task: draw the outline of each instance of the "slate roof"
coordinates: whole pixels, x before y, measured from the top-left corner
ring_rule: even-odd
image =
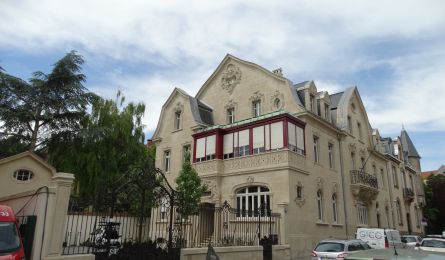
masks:
[[[412,157],[421,158],[416,149],[408,134],[405,129],[402,129],[400,138],[403,149],[403,150],[407,152],[408,157]]]
[[[208,125],[212,125],[214,124],[213,115],[213,109],[206,105],[204,103],[193,97],[189,96],[191,110],[194,118],[197,123]]]

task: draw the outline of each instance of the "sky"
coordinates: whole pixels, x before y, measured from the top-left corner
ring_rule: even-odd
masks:
[[[5,0],[0,0],[0,65],[8,73],[28,80],[35,71],[50,72],[53,64],[71,50],[75,50],[84,57],[83,73],[87,76],[86,88],[106,98],[114,98],[118,90],[122,90],[128,101],[146,103],[144,122],[148,139],[156,127],[162,106],[175,87],[181,88],[191,95],[195,94],[228,53],[271,70],[281,67],[285,77],[296,83],[314,79],[319,91],[327,91],[332,94],[351,86],[357,86],[373,128],[378,128],[381,135],[387,137],[399,136],[403,124],[422,158],[422,171],[435,170],[445,163],[445,19],[445,1],[439,0],[412,1],[408,0],[378,1],[351,0],[237,1],[135,1],[93,0],[89,1],[55,0]]]

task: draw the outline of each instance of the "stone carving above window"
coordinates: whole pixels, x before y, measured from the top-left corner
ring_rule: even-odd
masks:
[[[175,114],[177,112],[182,112],[184,108],[184,105],[180,102],[179,102],[175,105],[174,110]]]
[[[322,178],[318,177],[317,176],[316,182],[317,190],[322,190],[323,188],[323,182],[324,182]]]
[[[228,64],[225,71],[222,76],[221,83],[223,89],[227,90],[230,94],[232,93],[234,88],[240,83],[241,79],[241,73],[240,68],[236,66],[233,64]]]
[[[224,106],[225,110],[231,109],[232,108],[236,110],[238,103],[234,102],[231,98],[226,105],[225,104],[225,108]]]
[[[265,100],[264,99],[264,94],[263,94],[258,91],[257,91],[255,92],[254,92],[252,96],[249,99],[250,102],[259,101]]]
[[[218,193],[218,189],[216,183],[216,181],[210,180],[203,180],[203,183],[207,189],[208,195],[209,193],[208,197],[211,199],[214,199]]]
[[[251,183],[250,184],[254,182],[254,177],[252,176],[248,176],[247,179],[247,183]]]
[[[278,110],[283,108],[284,106],[284,95],[277,90],[271,95],[270,101],[271,109],[274,110]]]
[[[332,192],[333,194],[336,193],[334,194],[338,193],[338,184],[334,182],[332,184]]]
[[[356,144],[354,143],[350,143],[348,146],[348,147],[351,152],[355,152],[357,149]]]

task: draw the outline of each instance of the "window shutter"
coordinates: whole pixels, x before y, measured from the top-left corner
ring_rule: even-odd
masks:
[[[289,144],[295,146],[296,146],[297,143],[296,142],[295,130],[296,126],[293,124],[292,123],[288,123],[288,136]]]
[[[264,147],[264,126],[259,126],[261,127],[257,127],[253,128],[253,146],[254,150],[256,148]]]
[[[197,139],[196,148],[196,158],[200,158],[205,157],[205,138],[199,138],[201,139]]]
[[[297,143],[297,148],[301,150],[304,150],[304,130],[302,128],[298,127],[296,127],[297,141],[296,139]]]
[[[223,149],[223,153],[226,154],[233,153],[233,133],[228,134],[224,135],[224,138],[223,143],[224,141]]]
[[[283,122],[278,122],[270,125],[271,129],[271,149],[283,148]]]
[[[207,138],[206,151],[206,155],[211,155],[215,154],[215,147],[216,135],[211,135],[213,136],[208,136]]]
[[[249,145],[249,131],[248,129],[246,130],[240,131],[239,134],[239,147],[241,147]]]

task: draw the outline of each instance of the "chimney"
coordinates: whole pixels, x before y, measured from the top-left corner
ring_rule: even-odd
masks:
[[[283,77],[282,68],[279,68],[272,71],[275,75],[279,75],[277,76]]]

